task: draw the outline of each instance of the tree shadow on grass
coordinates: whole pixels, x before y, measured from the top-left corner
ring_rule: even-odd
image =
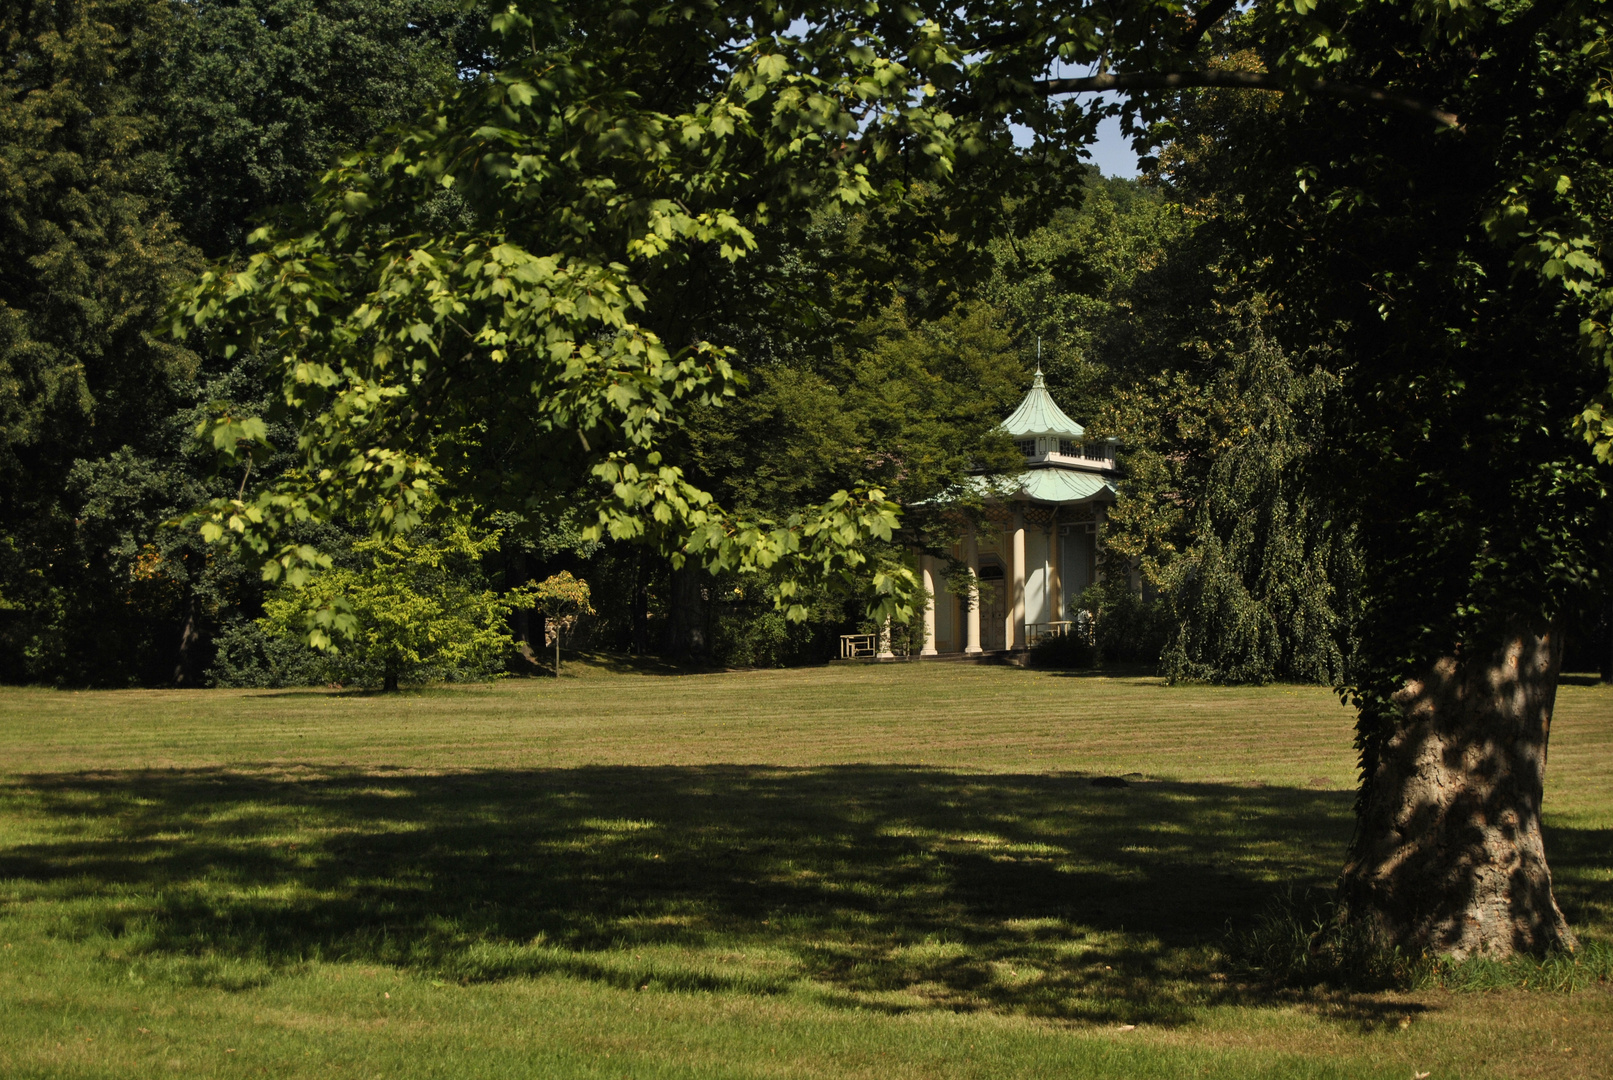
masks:
[[[555,972],[614,985],[767,994],[805,987],[831,1001],[882,1009],[984,1009],[1077,1021],[1185,1023],[1202,1004],[1267,998],[1280,992],[1226,978],[1215,950],[1229,930],[1247,926],[1285,884],[1325,885],[1338,870],[1351,825],[1349,792],[1148,782],[1103,789],[1076,775],[966,775],[919,767],[606,767],[468,772],[446,775],[288,766],[255,771],[191,770],[31,776],[0,787],[0,810],[26,820],[33,841],[0,850],[0,874],[16,897],[62,900],[68,933],[105,940],[120,956],[277,969],[315,959],[406,965],[445,978],[479,981]],[[1609,861],[1607,837],[1568,840],[1554,830],[1553,845],[1579,859]],[[1334,1012],[1371,1025],[1392,1005],[1362,998]],[[214,980],[219,985],[253,985],[251,972]]]

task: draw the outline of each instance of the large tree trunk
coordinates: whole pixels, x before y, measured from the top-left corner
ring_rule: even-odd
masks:
[[[1470,649],[1438,661],[1424,678],[1409,681],[1395,698],[1403,717],[1366,779],[1358,812],[1357,834],[1339,887],[1343,917],[1368,928],[1378,941],[1416,954],[1426,951],[1457,958],[1576,947],[1576,941],[1554,898],[1541,833],[1540,814],[1548,739],[1562,650],[1561,635],[1553,628],[1513,626],[1491,650]]]

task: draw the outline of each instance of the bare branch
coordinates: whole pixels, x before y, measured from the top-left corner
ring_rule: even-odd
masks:
[[[1268,73],[1225,70],[1208,70],[1192,72],[1135,72],[1102,74],[1078,78],[1040,80],[1032,84],[1038,93],[1048,96],[1069,93],[1148,90],[1170,90],[1213,87],[1252,89],[1275,92],[1285,92],[1297,89],[1313,94],[1378,105],[1430,120],[1443,127],[1465,130],[1458,116],[1413,98],[1369,87],[1326,80],[1315,80],[1307,83],[1287,84]]]

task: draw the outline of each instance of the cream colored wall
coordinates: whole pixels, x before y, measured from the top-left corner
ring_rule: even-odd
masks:
[[[1046,566],[1050,553],[1047,535],[1040,526],[1028,526],[1026,531],[1025,604],[1025,621],[1029,624],[1048,622],[1048,600],[1051,583]]]

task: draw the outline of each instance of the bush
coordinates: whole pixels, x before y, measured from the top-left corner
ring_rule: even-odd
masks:
[[[224,626],[215,639],[215,659],[207,674],[208,683],[213,686],[237,688],[275,688],[322,685],[333,679],[328,657],[301,640],[273,633],[259,621],[241,619]]]
[[[1029,649],[1028,663],[1031,667],[1045,669],[1087,669],[1096,666],[1097,654],[1093,641],[1085,634],[1073,632],[1060,636],[1044,637]]]
[[[255,623],[259,636],[243,630],[233,635],[214,676],[225,685],[240,685],[239,680],[338,682],[395,689],[400,683],[495,678],[503,674],[513,642],[505,627],[509,611],[534,604],[530,586],[500,595],[489,587],[480,566],[481,557],[498,547],[499,532],[482,533],[458,522],[435,535],[360,540],[352,545],[352,564],[318,572],[303,588],[279,588],[265,603],[265,616]],[[317,650],[318,662],[308,662],[303,653]]]
[[[1132,590],[1129,581],[1118,576],[1087,591],[1073,607],[1096,612],[1094,639],[1097,655],[1104,663],[1131,663],[1157,665],[1171,632],[1172,624],[1167,606],[1162,600],[1142,596]]]

